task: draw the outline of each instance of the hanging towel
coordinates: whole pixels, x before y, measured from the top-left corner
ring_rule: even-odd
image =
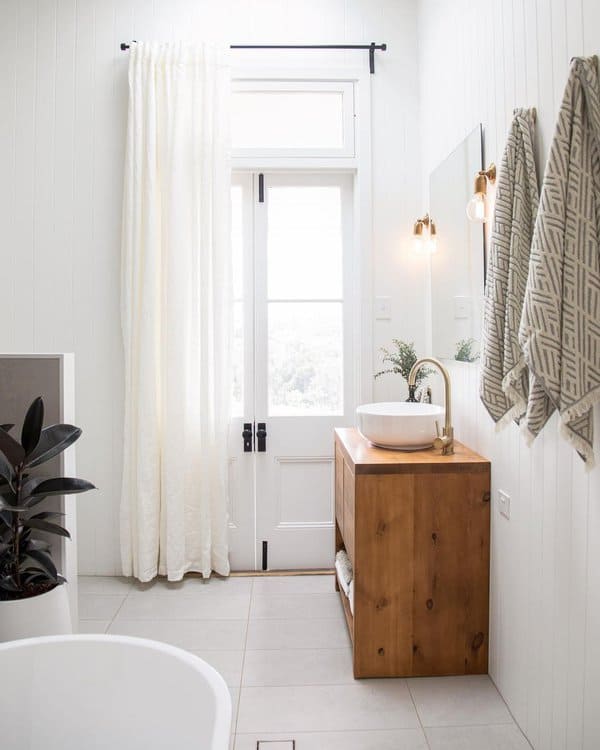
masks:
[[[507,140],[498,177],[486,285],[480,379],[480,397],[488,412],[500,428],[513,419],[518,422],[526,410],[528,390],[528,376],[518,336],[529,265],[530,250],[539,200],[538,182],[534,157],[533,139],[535,126],[535,110],[515,109]]]
[[[555,409],[559,410],[562,433],[573,445],[590,467],[593,462],[593,430],[592,405],[600,399],[600,97],[597,57],[573,59],[545,172],[531,253],[531,260],[519,337],[531,377],[525,427],[530,440],[537,436]]]

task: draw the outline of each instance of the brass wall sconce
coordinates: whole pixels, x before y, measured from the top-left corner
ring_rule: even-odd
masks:
[[[488,169],[479,171],[475,177],[474,188],[474,193],[467,205],[466,210],[469,220],[475,223],[486,223],[488,216],[488,206],[487,191],[488,183],[494,183],[496,179],[496,167],[494,163],[491,163]]]
[[[432,253],[436,251],[437,247],[437,232],[435,224],[428,213],[415,222],[413,230],[413,243],[415,251],[421,253],[425,252]]]

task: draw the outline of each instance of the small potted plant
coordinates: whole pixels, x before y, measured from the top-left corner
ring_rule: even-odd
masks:
[[[407,382],[411,370],[417,359],[414,342],[407,342],[397,339],[391,340],[396,351],[391,351],[383,347],[381,349],[383,354],[382,363],[388,363],[392,366],[387,369],[383,370],[376,373],[374,377],[377,378],[385,374],[400,374]],[[409,401],[415,401],[414,392],[419,385],[434,371],[426,367],[421,367],[417,374],[416,379],[415,388],[409,391]]]
[[[472,338],[468,338],[457,341],[457,350],[454,359],[457,361],[472,363],[477,361],[479,357],[478,353],[474,351],[477,342]]]
[[[0,424],[0,641],[42,635],[68,633],[71,629],[68,600],[64,585],[65,580],[58,571],[52,559],[47,534],[70,538],[69,532],[56,522],[61,513],[43,508],[42,503],[47,497],[79,493],[95,488],[90,482],[75,478],[41,476],[36,468],[60,454],[80,437],[82,431],[73,425],[57,424],[43,428],[44,408],[41,396],[33,401],[24,419],[20,441],[11,436],[12,424]]]

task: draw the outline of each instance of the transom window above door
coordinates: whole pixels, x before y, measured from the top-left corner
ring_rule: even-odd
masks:
[[[353,157],[355,152],[354,103],[354,87],[352,81],[333,81],[271,80],[234,80],[232,94],[232,144],[234,157],[266,157]]]

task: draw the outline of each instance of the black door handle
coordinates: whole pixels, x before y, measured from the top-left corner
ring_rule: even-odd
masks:
[[[243,426],[242,436],[243,438],[243,446],[244,452],[252,452],[252,439],[253,435],[252,428],[252,423],[244,423]]]
[[[266,440],[267,434],[266,427],[266,423],[258,423],[257,426],[256,436],[257,440],[257,452],[266,452]]]

